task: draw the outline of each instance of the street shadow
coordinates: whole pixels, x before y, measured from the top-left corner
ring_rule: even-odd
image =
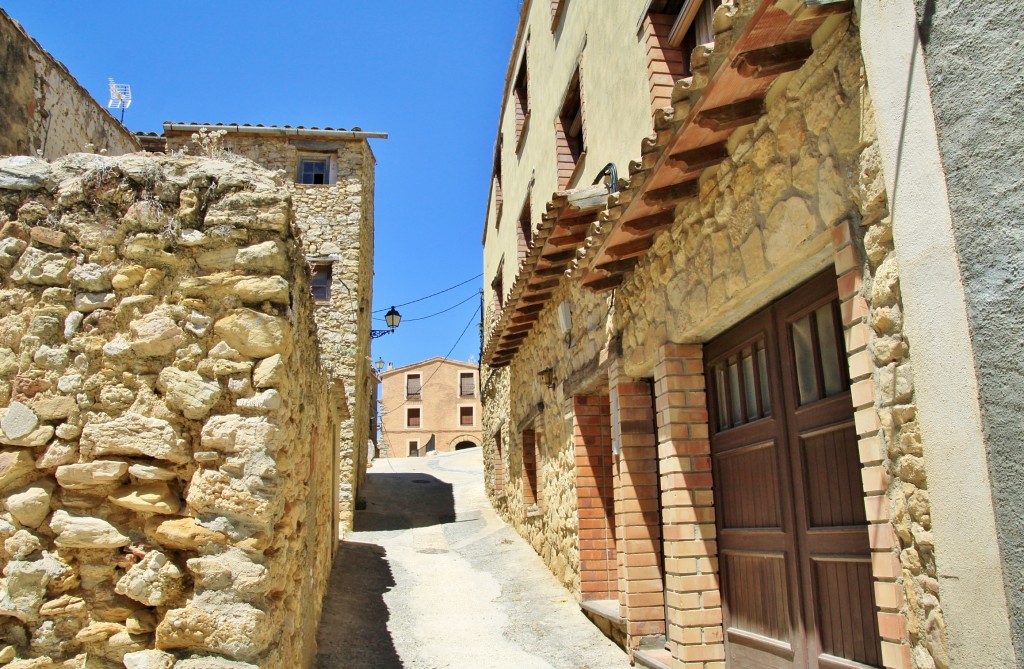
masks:
[[[335,558],[317,637],[317,650],[314,669],[405,669],[387,627],[389,613],[383,597],[395,584],[384,548],[377,545],[343,541]]]
[[[354,530],[358,532],[369,531],[389,531],[425,527],[455,522],[453,486],[426,473],[369,473],[364,487],[365,509],[355,512]]]

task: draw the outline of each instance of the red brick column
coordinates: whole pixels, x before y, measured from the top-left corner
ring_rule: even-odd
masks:
[[[538,504],[537,485],[537,459],[535,433],[533,429],[522,431],[522,458],[523,464],[522,487],[523,506],[529,507]]]
[[[605,600],[618,598],[618,582],[613,491],[613,460],[609,400],[607,395],[574,396],[574,432],[581,585],[582,600]]]
[[[655,371],[659,455],[661,459],[663,514],[664,522],[669,622],[668,636],[676,665],[696,669],[719,668],[724,658],[721,598],[719,586],[715,515],[702,346],[666,344],[661,347]]]
[[[652,112],[658,109],[672,106],[671,97],[675,81],[685,77],[687,68],[680,48],[671,46],[668,41],[669,34],[676,18],[675,14],[649,14],[643,18],[643,34],[646,51]]]
[[[893,669],[911,669],[912,663],[905,617],[901,611],[904,603],[903,588],[896,580],[902,576],[898,540],[891,522],[890,500],[887,494],[889,480],[884,461],[884,451],[879,433],[881,427],[875,404],[874,365],[867,347],[870,339],[867,302],[861,294],[863,271],[862,262],[851,240],[850,222],[842,221],[832,231],[835,265],[851,382],[851,393],[859,444],[872,565],[883,666]]]
[[[649,382],[630,380],[623,376],[617,363],[613,363],[609,371],[611,393],[613,435],[617,430],[620,449],[618,460],[618,482],[615,513],[620,556],[621,615],[626,621],[626,632],[630,648],[637,648],[643,636],[665,634],[664,583],[661,568],[661,527],[659,507],[659,486],[657,470],[657,450],[651,388]]]

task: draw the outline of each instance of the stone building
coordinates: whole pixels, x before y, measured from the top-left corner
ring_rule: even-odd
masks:
[[[435,358],[381,372],[381,425],[380,456],[385,457],[415,457],[435,453],[450,452],[481,445],[481,411],[478,387],[478,370],[477,365],[440,357]]]
[[[70,153],[89,150],[118,155],[140,150],[140,145],[134,135],[98,104],[61,63],[41,47],[20,25],[0,9],[0,79],[3,83],[3,94],[0,98],[0,155],[38,155],[51,160]]]
[[[488,492],[499,512],[525,536],[591,617],[647,667],[1018,667],[1024,643],[1020,538],[1021,464],[1010,455],[1020,438],[1023,242],[1019,234],[1019,171],[988,168],[1023,141],[1021,131],[1000,125],[1000,102],[1020,98],[1020,71],[1004,83],[982,63],[956,56],[966,45],[999,45],[985,62],[1020,63],[1013,36],[1019,9],[944,2],[859,2],[795,0],[639,0],[610,3],[525,1],[506,79],[484,235],[486,322],[482,373],[483,433]],[[967,95],[985,102],[986,113],[956,105]]]
[[[145,667],[275,669],[309,666],[314,651],[316,627],[338,539],[337,460],[342,412],[321,361],[310,280],[297,232],[291,185],[246,159],[136,154],[118,157],[73,154],[52,163],[31,156],[0,159],[0,564],[0,659],[7,667],[106,669]]]
[[[365,477],[370,426],[368,419],[377,409],[372,402],[374,378],[370,363],[370,333],[373,265],[375,160],[368,141],[387,134],[343,129],[237,125],[164,123],[164,134],[167,152],[196,150],[193,135],[201,135],[199,142],[214,145],[216,150],[244,156],[269,170],[278,171],[287,183],[311,274],[317,329],[324,364],[333,381],[335,392],[343,406],[340,428],[340,501],[343,527],[350,527],[358,489]]]

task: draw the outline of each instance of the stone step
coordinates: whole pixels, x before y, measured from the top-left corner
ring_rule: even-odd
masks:
[[[641,666],[650,669],[671,669],[672,665],[672,658],[671,653],[667,650],[662,648],[660,649],[634,650],[632,654],[636,666]]]

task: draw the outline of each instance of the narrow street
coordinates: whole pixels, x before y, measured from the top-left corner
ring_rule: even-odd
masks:
[[[317,669],[612,669],[629,667],[625,654],[588,622],[570,594],[556,581],[530,546],[495,514],[483,492],[481,450],[476,448],[435,457],[377,460],[368,473],[365,510],[357,512],[355,531],[342,545],[334,567],[318,637]]]

